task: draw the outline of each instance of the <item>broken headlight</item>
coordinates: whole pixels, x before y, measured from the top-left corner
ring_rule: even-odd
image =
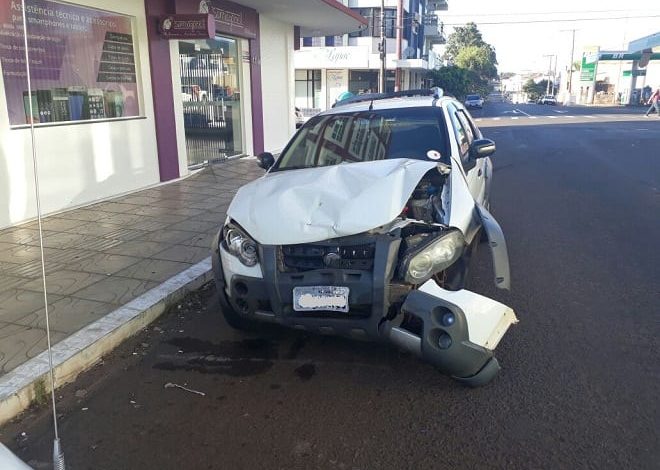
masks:
[[[451,230],[443,235],[434,239],[404,255],[400,268],[400,272],[406,282],[413,284],[421,284],[427,280],[433,275],[446,269],[459,259],[463,253],[465,246],[465,240],[463,234],[458,230]]]
[[[245,266],[251,267],[256,265],[258,261],[258,254],[257,243],[251,238],[240,227],[230,222],[225,225],[223,229],[223,241],[225,249],[231,254],[238,258]]]

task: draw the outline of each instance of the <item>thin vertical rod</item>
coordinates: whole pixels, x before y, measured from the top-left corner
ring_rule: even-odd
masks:
[[[41,259],[42,283],[44,297],[44,301],[46,324],[46,329],[47,347],[49,363],[49,374],[51,385],[51,398],[55,440],[59,441],[58,425],[55,398],[55,388],[49,320],[48,301],[45,266],[42,224],[42,216],[40,198],[37,155],[36,154],[36,145],[33,110],[33,99],[32,95],[28,40],[26,12],[25,0],[22,0],[22,15],[24,38],[26,71],[29,111],[29,118],[31,141],[36,202],[39,237],[39,244]]]

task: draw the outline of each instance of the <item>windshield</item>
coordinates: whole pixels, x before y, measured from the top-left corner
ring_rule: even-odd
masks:
[[[446,129],[440,108],[432,107],[423,107],[357,112],[317,116],[309,120],[283,152],[273,169],[275,171],[325,166],[347,163],[399,158],[406,158],[426,160],[428,151],[439,152],[444,161],[448,159],[448,149]]]
[[[480,98],[480,96],[478,95],[467,95],[467,100],[479,100]]]

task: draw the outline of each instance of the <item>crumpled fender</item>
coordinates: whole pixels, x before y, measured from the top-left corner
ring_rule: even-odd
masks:
[[[491,251],[495,276],[494,281],[497,288],[510,290],[510,270],[508,254],[506,243],[503,232],[498,222],[486,208],[479,204],[475,204],[478,213],[481,219],[484,230],[488,239],[488,243]]]

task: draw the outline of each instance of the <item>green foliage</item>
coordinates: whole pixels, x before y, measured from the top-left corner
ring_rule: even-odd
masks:
[[[537,83],[530,79],[523,85],[522,91],[528,94],[529,99],[536,101],[540,97],[545,95],[548,87],[548,81],[544,79]]]
[[[471,22],[462,27],[456,27],[453,33],[449,36],[445,56],[452,61],[454,65],[430,72],[429,76],[436,86],[440,86],[448,93],[460,98],[469,93],[479,93],[485,96],[490,90],[490,80],[498,78],[496,53],[493,47],[484,41],[476,24]]]
[[[474,93],[478,93],[485,96],[489,90],[489,86],[483,84],[476,73],[464,68],[456,66],[449,66],[434,70],[429,71],[428,76],[434,85],[442,88],[446,94],[452,95],[462,100],[467,94]]]

